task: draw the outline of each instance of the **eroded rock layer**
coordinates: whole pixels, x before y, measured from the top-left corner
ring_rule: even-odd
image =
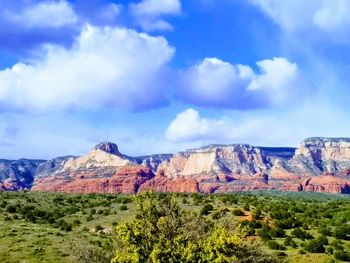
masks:
[[[35,191],[48,191],[90,193],[134,193],[152,189],[162,192],[196,192],[211,193],[273,189],[285,191],[305,191],[339,193],[350,194],[350,138],[308,138],[302,142],[298,148],[290,148],[258,147],[246,144],[214,145],[184,151],[174,155],[164,154],[136,157],[130,157],[120,153],[116,144],[105,142],[97,145],[86,155],[79,157],[61,157],[48,161],[34,161],[28,160],[12,161],[0,160],[0,190],[12,190],[31,189]]]

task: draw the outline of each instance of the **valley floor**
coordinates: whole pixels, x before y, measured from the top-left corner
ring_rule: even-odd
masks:
[[[0,192],[0,262],[24,262],[28,263],[43,262],[109,262],[114,255],[115,247],[114,241],[116,226],[130,221],[135,216],[136,204],[134,196],[122,195],[99,195],[93,194],[87,195],[31,192]],[[280,261],[299,262],[333,262],[350,260],[350,199],[346,196],[303,193],[289,193],[261,192],[251,193],[241,193],[222,195],[170,194],[180,205],[183,210],[196,213],[214,224],[224,221],[239,233],[244,235],[246,240],[253,240],[262,246],[264,250],[268,250],[277,255]]]

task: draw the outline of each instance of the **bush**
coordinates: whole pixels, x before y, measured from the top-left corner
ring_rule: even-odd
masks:
[[[349,239],[350,231],[350,226],[346,225],[346,226],[344,225],[342,226],[340,226],[335,228],[333,233],[333,237],[337,239]]]
[[[252,216],[253,220],[260,220],[262,215],[262,213],[260,209],[256,209],[252,212]]]
[[[293,248],[294,248],[298,247],[297,243],[290,237],[289,236],[285,239],[284,244],[285,246],[289,246]]]
[[[334,253],[334,258],[338,260],[345,261],[350,261],[350,256],[348,252],[340,250],[336,251]]]
[[[317,239],[313,240],[311,240],[305,243],[304,248],[307,251],[311,253],[323,253],[325,252],[325,248],[321,241]]]
[[[267,242],[267,244],[270,249],[277,250],[285,250],[286,248],[284,246],[273,240],[271,240]]]
[[[268,226],[264,225],[263,224],[262,228],[257,231],[257,233],[261,238],[264,241],[271,240],[272,238],[270,234],[270,228]]]
[[[119,211],[124,211],[128,210],[128,207],[125,205],[121,205],[119,209],[121,210]]]
[[[72,229],[72,225],[66,222],[66,221],[62,219],[60,220],[59,220],[57,224],[58,224],[58,227],[62,230],[67,231],[71,231]]]
[[[324,236],[331,236],[332,232],[330,228],[326,227],[320,227],[318,230],[318,232]]]
[[[104,228],[100,225],[96,225],[95,228],[96,233],[97,232],[103,230]]]
[[[86,247],[80,247],[75,249],[74,257],[76,262],[83,263],[97,263],[95,262],[102,263],[109,263],[111,259],[111,255],[110,255],[104,251],[102,249],[95,246],[90,246]]]
[[[76,226],[81,224],[81,221],[77,219],[76,218],[73,222],[73,225],[77,225]]]
[[[237,208],[233,210],[232,211],[233,215],[238,216],[244,216],[245,214],[241,209]]]
[[[214,209],[212,205],[210,204],[205,204],[202,208],[200,212],[201,215],[206,215],[210,214],[210,212]]]
[[[245,211],[249,211],[250,209],[250,208],[249,204],[245,204],[243,207],[244,212]]]
[[[13,205],[9,205],[8,207],[7,205],[6,211],[9,213],[16,213],[17,211],[17,207]]]
[[[294,229],[291,233],[294,237],[302,239],[302,240],[309,239],[313,238],[311,234],[310,234],[304,230],[300,228],[295,228],[297,229]]]
[[[281,229],[283,228],[275,227],[277,228],[272,228],[270,231],[271,236],[274,237],[280,238],[285,237],[285,230]]]
[[[326,252],[326,253],[331,255],[331,253],[332,255],[334,251],[333,247],[327,247]]]
[[[211,216],[213,220],[217,220],[221,217],[221,213],[218,211],[214,211],[216,212],[213,212]]]

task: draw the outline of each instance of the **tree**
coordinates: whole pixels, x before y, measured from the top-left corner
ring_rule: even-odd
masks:
[[[278,262],[276,258],[261,250],[259,246],[255,244],[251,245],[242,240],[240,236],[229,231],[226,227],[217,225],[215,226],[200,215],[197,215],[183,211],[178,205],[177,202],[168,195],[159,196],[152,192],[147,192],[136,196],[137,206],[136,217],[131,221],[117,226],[116,246],[116,253],[112,261],[114,263],[161,263],[170,262],[175,263],[179,262],[190,263],[200,262],[205,263],[214,262],[218,263],[239,262],[245,263],[262,262]]]
[[[260,209],[256,209],[252,212],[252,216],[253,220],[260,220],[262,215],[262,211]]]

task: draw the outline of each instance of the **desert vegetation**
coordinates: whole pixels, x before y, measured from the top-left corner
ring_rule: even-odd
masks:
[[[86,195],[55,193],[15,192],[0,192],[0,262],[11,262],[92,262],[335,262],[350,261],[350,199],[345,196],[308,193],[257,192],[214,195],[190,194],[164,194],[149,192],[137,195],[104,195],[92,194]]]

